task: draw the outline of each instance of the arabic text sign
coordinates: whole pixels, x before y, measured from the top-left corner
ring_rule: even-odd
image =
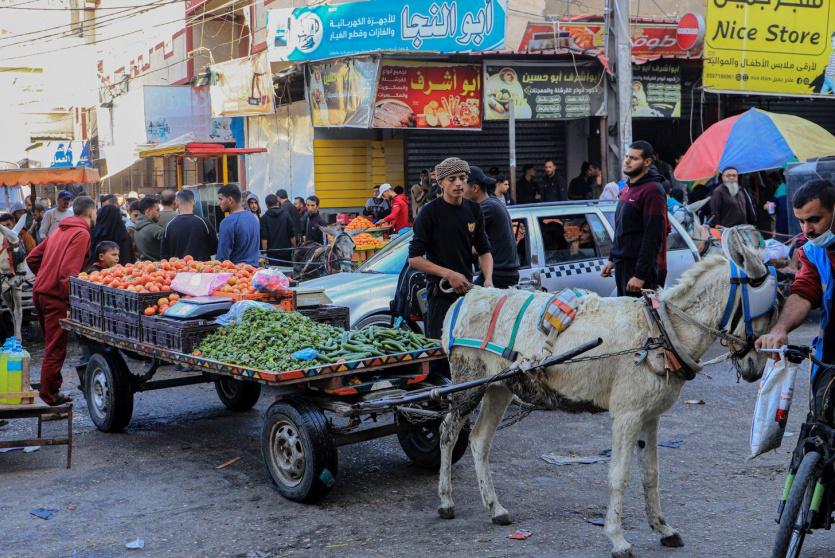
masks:
[[[485,120],[503,120],[509,118],[510,104],[515,104],[515,119],[568,119],[592,116],[605,115],[604,90],[602,77],[603,69],[598,63],[569,63],[558,65],[551,63],[516,63],[508,61],[493,61],[484,63]]]
[[[835,0],[708,0],[703,79],[704,85],[710,89],[797,95],[832,95],[835,88],[835,38],[831,37],[835,29]]]
[[[540,23],[529,23],[521,40],[518,50],[532,52],[564,48],[580,49],[587,54],[599,55],[604,52],[606,39],[605,24],[601,21],[574,21],[570,22]],[[678,47],[676,36],[677,26],[671,23],[645,23],[633,21],[630,27],[632,46],[632,55],[637,58],[660,56],[687,56],[687,52]],[[689,54],[696,55],[700,49],[696,48]]]
[[[451,64],[422,62],[386,61],[381,69],[373,121],[373,128],[406,128],[481,129],[481,69],[479,65]]]
[[[641,65],[633,66],[632,99],[632,117],[656,117],[679,118],[681,110],[681,81],[680,68],[677,63],[661,62],[652,62]]]
[[[494,50],[504,47],[506,0],[455,0],[449,1],[411,0],[407,2],[369,1],[288,9],[269,10],[267,16],[268,47],[271,61],[294,61],[323,59],[376,51],[432,51],[446,53]]]
[[[360,57],[310,64],[307,68],[307,93],[313,125],[319,127],[342,126],[368,128],[371,121],[373,94],[378,72],[379,59],[371,57]]]

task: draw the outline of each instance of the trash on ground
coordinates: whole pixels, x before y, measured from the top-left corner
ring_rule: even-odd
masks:
[[[58,511],[57,509],[37,508],[30,511],[30,514],[41,519],[47,520],[51,519],[54,514]]]
[[[541,455],[541,459],[551,464],[560,466],[565,465],[602,463],[610,460],[610,455],[584,456],[576,454],[565,455],[561,455],[555,452]]]
[[[129,542],[125,545],[127,549],[143,549],[145,544],[143,539],[139,538]]]
[[[223,469],[241,460],[241,456],[237,456],[215,467],[217,469]]]
[[[508,538],[516,540],[524,540],[528,538],[532,535],[532,532],[525,529],[518,529],[512,533],[507,536]]]
[[[346,543],[339,543],[337,544],[329,544],[324,547],[327,549],[344,548],[350,546]]]
[[[76,504],[71,504],[73,503],[66,505],[66,509],[71,512],[76,510],[78,507],[78,505]]]
[[[28,453],[32,453],[39,450],[42,446],[29,446],[25,447],[18,447],[4,448],[0,448],[0,453],[19,452]]]
[[[658,447],[663,447],[676,449],[680,448],[685,444],[685,440],[676,439],[674,440],[663,440],[658,442]]]
[[[601,527],[605,526],[605,519],[602,517],[595,517],[593,518],[588,518],[587,517],[586,522],[596,526],[600,526]]]
[[[695,399],[691,400],[685,400],[684,402],[685,404],[696,405],[705,405],[705,401],[700,399]]]

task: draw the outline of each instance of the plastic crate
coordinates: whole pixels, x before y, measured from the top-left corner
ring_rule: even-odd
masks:
[[[348,307],[332,305],[322,305],[324,306],[306,307],[296,310],[301,314],[317,322],[345,329],[350,329],[350,312]]]
[[[102,330],[102,324],[103,318],[101,305],[96,304],[85,303],[76,298],[71,296],[70,314],[70,318],[74,321],[98,330]]]
[[[229,298],[236,302],[244,300],[252,300],[270,303],[280,308],[285,311],[292,311],[296,310],[296,291],[288,290],[280,293],[258,293],[250,294],[220,293],[215,293],[216,295]]]
[[[102,328],[104,331],[129,340],[140,341],[141,327],[141,316],[132,314],[126,314],[125,312],[105,307],[103,310],[103,324]]]
[[[139,293],[103,286],[102,289],[102,305],[104,308],[135,315],[137,319],[142,315],[145,309],[156,304],[159,298],[167,297],[173,293],[172,291],[153,293]]]
[[[80,300],[85,303],[90,303],[100,305],[101,301],[102,286],[79,278],[73,275],[70,279],[70,295]]]
[[[199,319],[189,320],[184,320],[159,316],[143,316],[141,322],[142,342],[180,353],[190,354],[208,333],[209,334],[220,326],[212,321]]]

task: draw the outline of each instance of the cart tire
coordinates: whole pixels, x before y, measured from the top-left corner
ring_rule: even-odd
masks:
[[[229,410],[237,412],[250,410],[259,400],[261,392],[261,384],[254,382],[241,380],[225,377],[221,377],[214,381],[216,391],[221,401]]]
[[[313,503],[324,497],[335,483],[338,470],[338,456],[325,415],[320,409],[309,402],[299,398],[289,398],[274,402],[266,412],[261,438],[261,446],[263,459],[278,492],[287,499],[304,503]]]
[[[122,431],[130,422],[132,415],[134,401],[129,372],[121,358],[101,353],[95,353],[89,359],[86,367],[83,388],[89,414],[93,422],[100,431],[110,433]]]
[[[436,421],[415,425],[407,430],[398,432],[397,437],[404,452],[414,465],[425,469],[436,470],[440,468],[441,453],[440,444],[440,421]],[[457,463],[465,454],[469,440],[470,426],[469,421],[462,428],[452,452],[452,464]],[[406,420],[398,416],[398,421]]]

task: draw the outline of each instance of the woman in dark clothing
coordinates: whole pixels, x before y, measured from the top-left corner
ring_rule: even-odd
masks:
[[[120,256],[119,263],[123,265],[127,263],[135,263],[135,258],[133,248],[133,243],[129,235],[122,219],[120,210],[116,206],[110,205],[105,205],[98,210],[96,223],[92,233],[91,246],[91,253],[90,260],[95,262],[95,248],[103,241],[110,241],[116,243],[119,247],[119,252]]]

